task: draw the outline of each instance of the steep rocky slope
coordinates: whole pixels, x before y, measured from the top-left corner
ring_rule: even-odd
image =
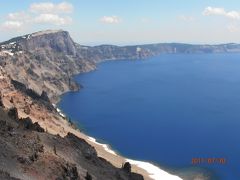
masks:
[[[131,165],[127,164],[121,168],[122,163],[126,163],[125,159],[113,154],[108,153],[103,146],[94,142],[87,136],[82,133],[77,129],[53,107],[46,94],[39,95],[33,90],[28,88],[23,84],[11,78],[4,69],[0,67],[0,157],[0,179],[72,179],[104,179],[108,180],[115,179],[129,179],[143,180],[142,176],[135,173],[131,173]],[[105,159],[112,159],[111,163]],[[115,162],[115,166],[111,165]]]
[[[99,158],[95,149],[84,140],[69,132],[64,138],[58,135],[52,135],[44,132],[44,130],[36,123],[33,124],[30,118],[19,119],[17,115],[17,109],[4,110],[3,107],[0,107],[0,155],[0,179],[38,179],[77,180],[84,179],[88,180],[92,179],[121,180],[143,180],[142,176],[131,172],[131,166],[127,163],[121,168],[116,168],[103,158]]]

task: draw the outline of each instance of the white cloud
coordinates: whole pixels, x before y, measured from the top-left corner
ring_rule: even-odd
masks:
[[[26,16],[26,13],[22,11],[22,12],[9,13],[7,16],[8,19],[11,20],[17,20],[22,19],[22,17]]]
[[[182,15],[178,17],[180,18],[179,19],[183,21],[190,22],[194,21],[195,19],[195,18],[191,16]]]
[[[23,23],[31,21],[31,17],[30,14],[27,13],[23,11],[20,12],[10,13],[7,15],[7,20],[14,21],[21,21]]]
[[[240,19],[240,13],[236,11],[229,11],[231,12],[227,12],[226,16],[233,19]]]
[[[62,25],[70,24],[72,21],[73,20],[69,17],[60,17],[60,16],[56,14],[52,14],[48,13],[49,14],[41,14],[38,16],[34,18],[34,22],[43,24],[47,24]]]
[[[225,10],[222,8],[218,8],[209,7],[205,8],[205,10],[203,11],[203,15],[207,16],[212,15],[224,15],[225,14]]]
[[[225,9],[224,8],[208,7],[203,11],[203,15],[208,16],[213,15],[224,16],[231,19],[235,19],[239,20],[240,18],[240,12],[234,11],[225,11]]]
[[[121,19],[119,17],[115,16],[104,16],[99,20],[103,23],[110,24],[117,24],[121,22]]]
[[[17,30],[17,31],[21,29],[23,25],[23,23],[19,21],[6,21],[1,25],[1,29],[6,30]]]
[[[35,3],[31,4],[29,9],[30,9],[31,12],[38,13],[72,13],[73,11],[73,5],[69,3],[65,2],[62,2],[58,4],[56,4],[49,2],[45,2],[41,3]]]
[[[72,19],[69,14],[68,15],[64,15],[64,14],[69,13],[73,12],[73,5],[69,3],[65,2],[57,3],[55,4],[50,2],[46,2],[44,3],[35,3],[31,4],[28,10],[24,11],[10,13],[5,16],[5,22],[4,20],[0,26],[1,30],[21,30],[23,26],[24,27],[34,26],[34,25],[38,24],[55,25],[59,26],[64,25],[71,24],[72,20]]]

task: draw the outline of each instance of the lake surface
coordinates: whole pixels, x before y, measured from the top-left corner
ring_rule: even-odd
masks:
[[[222,179],[240,179],[240,54],[200,54],[190,55],[177,54],[173,55],[163,55],[146,60],[136,61],[112,61],[101,63],[96,71],[76,76],[76,81],[85,87],[79,92],[71,92],[64,95],[59,105],[61,109],[83,129],[88,135],[93,136],[109,144],[123,155],[133,159],[150,161],[165,167],[180,168],[196,167],[205,168],[216,173]],[[218,162],[210,164],[206,162],[193,165],[192,158],[225,158],[227,163],[223,164]]]

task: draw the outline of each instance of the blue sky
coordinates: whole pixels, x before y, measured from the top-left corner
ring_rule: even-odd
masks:
[[[48,1],[24,0],[25,1],[14,0],[0,1],[1,12],[0,10],[0,41],[6,40],[12,37],[46,29],[63,29],[69,31],[74,40],[79,43],[88,45],[109,44],[115,44],[119,45],[152,43],[163,42],[201,43],[216,44],[214,43],[240,42],[240,2],[237,0],[187,0],[183,1],[177,0],[85,0],[68,0],[64,1],[60,0]]]

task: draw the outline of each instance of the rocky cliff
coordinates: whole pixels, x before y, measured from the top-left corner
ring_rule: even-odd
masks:
[[[163,53],[202,53],[231,52],[240,52],[240,44],[206,45],[192,45],[188,44],[166,43],[144,45],[132,46],[124,46],[104,45],[91,47],[89,46],[84,46],[74,42],[68,32],[60,30],[47,30],[14,38],[0,44],[0,64],[8,73],[13,79],[23,83],[29,88],[34,90],[40,94],[44,91],[49,95],[50,99],[56,101],[61,94],[70,90],[77,90],[80,88],[71,77],[76,74],[93,70],[96,68],[96,63],[106,60],[125,59],[140,59],[159,55]]]
[[[44,91],[47,92],[51,99],[56,99],[61,94],[70,90],[78,90],[79,88],[77,84],[72,80],[72,76],[81,72],[86,72],[95,69],[95,64],[80,57],[76,51],[76,46],[67,32],[63,31],[45,31],[14,38],[0,45],[1,49],[0,64],[8,73],[12,78],[24,84],[29,88],[34,90],[40,94]]]

